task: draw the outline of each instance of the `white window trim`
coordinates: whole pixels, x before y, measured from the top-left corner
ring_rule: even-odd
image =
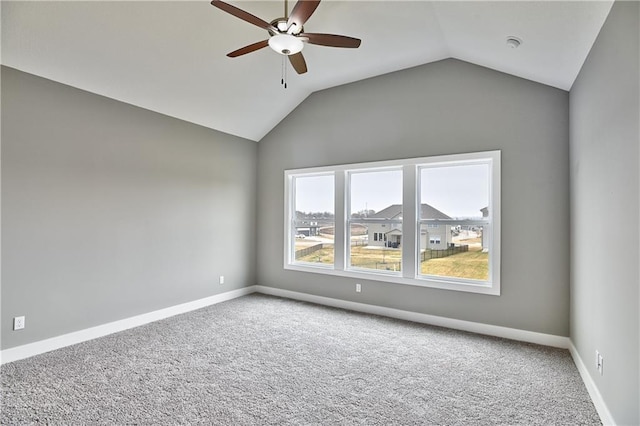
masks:
[[[481,164],[485,164],[489,166],[490,179],[492,184],[489,189],[489,206],[490,217],[471,220],[443,220],[439,222],[444,224],[448,223],[482,225],[491,225],[497,218],[498,224],[489,235],[489,254],[490,252],[489,277],[487,281],[492,288],[497,286],[497,293],[488,293],[500,295],[500,236],[500,228],[499,224],[500,216],[500,151],[492,151],[484,153],[464,154],[436,157],[431,157],[417,166],[416,177],[418,181],[416,193],[417,198],[416,207],[420,204],[419,195],[421,191],[419,179],[419,173],[423,168]],[[420,275],[420,261],[416,259],[415,267],[418,279],[431,279],[468,285],[487,285],[482,281],[460,278]],[[417,219],[418,231],[421,224],[426,224],[430,221]],[[494,245],[494,239],[499,243]],[[452,157],[455,160],[449,161]],[[479,156],[475,154],[484,154]]]
[[[481,152],[406,159],[289,170],[285,170],[284,259],[284,270],[307,272],[365,280],[381,281],[391,283],[493,295],[500,295],[501,289],[500,268],[501,216],[500,218],[501,194],[500,170],[501,166],[501,154],[499,150]],[[420,222],[418,205],[419,197],[419,166],[437,163],[455,165],[478,162],[480,160],[489,160],[491,183],[489,198],[489,207],[491,227],[490,248],[490,276],[488,282],[447,277],[425,276],[419,275],[418,240]],[[399,168],[403,168],[403,242],[402,259],[403,269],[400,275],[383,271],[368,271],[357,269],[348,269],[347,221],[349,190],[347,186],[347,173],[370,169]],[[329,175],[334,174],[335,189],[334,220],[334,265],[297,262],[293,261],[293,239],[290,234],[291,216],[295,209],[291,184],[295,176]],[[405,232],[411,229],[415,232]]]
[[[285,224],[284,228],[285,236],[284,243],[285,255],[285,263],[293,263],[295,259],[295,235],[292,233],[290,234],[291,227],[294,222],[294,218],[296,202],[293,182],[296,177],[329,176],[334,176],[334,187],[337,187],[336,182],[336,174],[331,170],[328,169],[315,172],[311,171],[303,173],[297,173],[285,174]],[[305,269],[312,268],[320,268],[323,270],[335,269],[335,261],[333,265],[309,262],[295,262],[299,266],[304,265]],[[336,227],[336,215],[334,210],[334,234]]]

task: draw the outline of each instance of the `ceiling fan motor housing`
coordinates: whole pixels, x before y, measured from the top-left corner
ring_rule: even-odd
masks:
[[[295,22],[288,28],[288,19],[283,17],[281,18],[277,18],[269,23],[278,30],[282,34],[287,34],[297,35],[304,31],[302,26],[298,27],[298,26]],[[272,35],[279,34],[274,32],[270,29],[267,31]]]

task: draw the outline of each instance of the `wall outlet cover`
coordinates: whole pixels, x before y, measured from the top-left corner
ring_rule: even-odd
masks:
[[[13,331],[14,330],[20,330],[25,328],[25,316],[20,316],[18,317],[14,317]]]

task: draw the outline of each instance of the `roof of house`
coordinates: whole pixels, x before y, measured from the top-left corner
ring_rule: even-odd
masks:
[[[382,210],[368,217],[368,218],[381,219],[394,219],[402,214],[402,204],[393,204]],[[452,219],[452,218],[435,208],[427,204],[421,204],[421,218],[424,219]]]

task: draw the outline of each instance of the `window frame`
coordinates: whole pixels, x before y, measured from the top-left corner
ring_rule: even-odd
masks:
[[[488,204],[489,212],[493,212],[495,203],[493,201],[496,192],[499,194],[499,188],[495,191],[495,186],[492,184],[495,177],[494,172],[494,157],[477,158],[474,156],[465,156],[466,158],[453,161],[441,161],[429,159],[421,164],[417,165],[417,183],[416,194],[418,198],[417,203],[418,207],[422,202],[420,195],[422,191],[420,175],[423,169],[434,168],[440,168],[470,165],[488,165],[489,171],[489,185]],[[498,295],[499,293],[499,258],[497,265],[493,260],[494,254],[494,245],[493,241],[496,237],[493,230],[489,235],[489,271],[487,280],[483,281],[467,278],[421,274],[420,259],[416,259],[416,273],[418,279],[426,279],[452,283],[456,284],[481,285],[486,282],[490,283],[494,283],[494,275],[498,279]],[[467,226],[476,225],[492,228],[493,217],[490,215],[487,217],[481,217],[477,219],[454,219],[446,220],[440,219],[436,221],[437,226],[455,225],[453,224]],[[426,226],[428,229],[434,221],[417,217],[417,234],[419,235],[421,231],[421,226]],[[495,251],[499,252],[499,242]],[[499,166],[499,150],[498,152],[498,168]],[[418,242],[418,251],[421,249]],[[499,237],[499,225],[498,227],[498,239]],[[499,218],[499,211],[497,215]]]
[[[381,281],[389,283],[467,292],[499,296],[501,292],[500,264],[501,226],[501,150],[456,154],[385,161],[285,170],[284,177],[285,188],[284,193],[284,254],[283,265],[285,270],[316,273],[365,280]],[[479,161],[489,163],[489,216],[485,219],[491,224],[489,266],[490,273],[488,281],[470,280],[460,278],[420,275],[419,246],[421,219],[419,215],[420,207],[420,167],[437,164],[460,165],[466,163],[478,163]],[[349,246],[350,225],[348,173],[368,170],[376,170],[401,167],[403,171],[402,266],[401,274],[390,274],[386,272],[349,267]],[[295,262],[292,244],[294,244],[290,227],[295,213],[295,198],[292,185],[294,176],[334,175],[334,265]]]
[[[345,226],[345,270],[356,272],[372,273],[381,274],[385,276],[400,276],[402,271],[394,271],[380,270],[355,266],[351,264],[351,224],[365,222],[372,224],[380,224],[382,229],[389,225],[390,231],[395,223],[403,224],[402,218],[398,219],[370,219],[352,218],[351,204],[352,190],[352,176],[355,174],[361,174],[381,172],[399,171],[402,179],[403,171],[402,167],[396,166],[391,167],[387,166],[382,167],[364,168],[350,169],[345,172],[345,195],[346,199]],[[382,242],[385,247],[387,243],[387,231],[377,232],[377,241],[374,236],[374,242]],[[400,190],[402,194],[403,185],[401,185]]]
[[[290,174],[287,179],[285,194],[285,200],[287,204],[285,208],[285,263],[287,260],[291,263],[302,267],[319,268],[325,270],[334,269],[335,261],[333,265],[323,263],[295,261],[295,227],[296,217],[295,219],[296,207],[295,179],[301,177],[311,177],[332,176],[334,181],[334,199],[336,183],[335,185],[336,173],[329,170],[317,172]],[[334,202],[334,238],[335,236],[336,224],[335,199]],[[334,241],[334,260],[335,258],[335,239]]]

